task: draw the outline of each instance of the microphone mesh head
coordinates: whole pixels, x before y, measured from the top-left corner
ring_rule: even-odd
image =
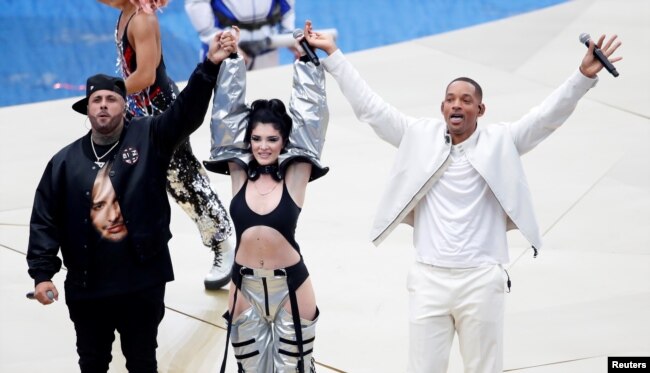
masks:
[[[579,37],[580,42],[584,44],[585,43],[589,41],[590,37],[591,36],[587,33],[581,33]]]
[[[303,31],[300,29],[295,29],[293,33],[293,37],[296,39],[302,38],[304,35]]]

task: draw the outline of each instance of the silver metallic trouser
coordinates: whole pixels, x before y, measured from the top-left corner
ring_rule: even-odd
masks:
[[[292,315],[284,309],[284,305],[289,299],[289,292],[286,277],[273,276],[273,270],[256,270],[254,275],[245,275],[242,280],[241,293],[247,299],[251,306],[234,319],[231,326],[231,340],[239,368],[238,372],[281,373],[296,373],[299,355]],[[315,372],[313,348],[317,318],[312,321],[300,319],[302,332],[304,363],[305,372],[310,373]]]
[[[194,155],[188,138],[178,146],[169,164],[167,174],[167,190],[176,202],[197,225],[204,245],[214,249],[221,242],[227,239],[231,232],[231,227],[229,217],[217,195],[212,189],[206,172]]]

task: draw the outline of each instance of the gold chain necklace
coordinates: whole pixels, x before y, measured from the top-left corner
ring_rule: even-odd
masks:
[[[100,157],[99,155],[98,157],[96,150],[94,146],[94,143],[91,136],[90,141],[91,139],[91,146],[93,153],[96,158],[96,161],[94,162],[100,169],[104,166],[106,162],[101,162],[101,159],[108,155],[119,143],[119,140],[106,152]]]
[[[268,195],[274,191],[280,183],[281,182],[277,182],[268,192],[262,193],[258,188],[256,184],[258,184],[255,182],[251,184],[253,184],[256,191],[260,196],[264,196]]]

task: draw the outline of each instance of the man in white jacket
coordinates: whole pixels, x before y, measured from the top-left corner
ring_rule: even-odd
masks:
[[[586,92],[597,83],[597,74],[604,66],[593,56],[594,46],[592,42],[576,72],[539,105],[514,123],[478,125],[477,120],[485,113],[481,87],[473,80],[465,77],[453,80],[447,87],[441,109],[444,120],[409,117],[388,104],[371,89],[337,47],[332,37],[314,32],[309,24],[306,37],[309,44],[326,52],[328,56],[323,62],[325,68],[335,79],[360,121],[368,123],[381,138],[399,149],[371,233],[372,241],[377,245],[400,223],[413,224],[416,259],[408,275],[410,336],[408,372],[446,372],[453,335],[457,333],[466,372],[501,372],[503,363],[503,339],[504,293],[507,275],[502,266],[509,262],[506,233],[510,229],[519,229],[532,246],[536,255],[541,245],[541,236],[533,211],[530,193],[520,158],[564,123]],[[597,44],[608,58],[621,45],[615,35],[606,40],[603,34]],[[622,58],[610,58],[615,63]]]

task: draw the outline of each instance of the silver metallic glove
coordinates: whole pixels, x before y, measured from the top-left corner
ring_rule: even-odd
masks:
[[[292,161],[305,161],[313,164],[310,181],[314,180],[326,174],[330,169],[321,165],[320,158],[324,144],[329,118],[325,86],[325,76],[323,66],[316,66],[311,63],[306,63],[297,59],[294,63],[293,86],[289,109],[293,122],[293,127],[286,150],[279,156],[279,165],[281,175]]]
[[[235,162],[245,169],[252,158],[248,146],[243,142],[247,124],[248,108],[245,103],[246,85],[246,68],[242,57],[238,56],[234,58],[228,58],[222,62],[214,93],[210,128],[211,132],[211,153],[210,160],[203,162],[206,169],[213,172],[224,174],[229,174],[228,162]]]

